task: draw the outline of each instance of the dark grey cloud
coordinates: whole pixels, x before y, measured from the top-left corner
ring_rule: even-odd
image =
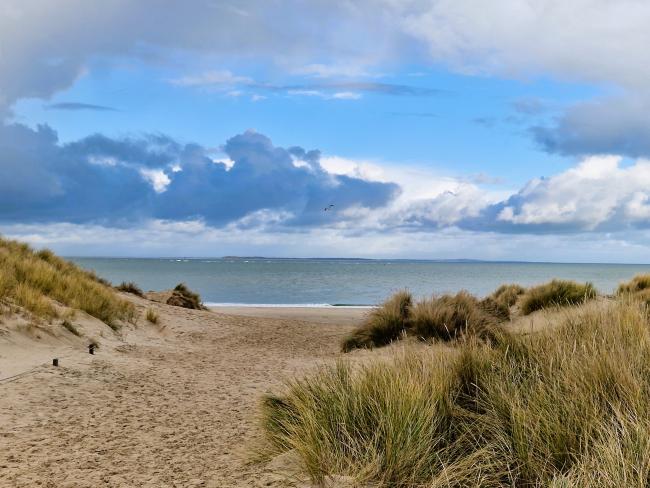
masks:
[[[98,134],[68,144],[59,144],[56,133],[46,125],[34,130],[19,124],[0,126],[0,219],[4,222],[49,222],[94,223],[129,226],[150,219],[181,221],[199,218],[211,226],[223,226],[260,210],[284,214],[283,225],[291,227],[330,224],[344,218],[340,213],[352,207],[374,208],[386,205],[400,192],[396,184],[374,182],[328,173],[320,166],[320,153],[296,147],[286,149],[274,146],[267,136],[250,131],[231,138],[222,149],[234,164],[231,168],[209,157],[210,151],[196,144],[182,144],[164,135],[149,135],[136,138],[114,139]],[[325,213],[322,208],[333,203],[336,209]]]
[[[541,148],[547,152],[565,155],[614,154],[632,157],[650,157],[650,102],[643,98],[627,96],[578,104],[571,107],[551,124],[535,126],[530,129],[532,135]]]
[[[118,110],[112,107],[100,105],[90,104],[78,102],[62,102],[58,103],[54,103],[45,105],[46,110],[82,111],[100,111],[98,112],[106,111],[113,112]]]

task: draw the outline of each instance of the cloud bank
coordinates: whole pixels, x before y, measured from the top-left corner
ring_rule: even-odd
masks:
[[[105,225],[126,228],[140,226],[149,221],[184,222],[195,221],[216,229],[235,224],[241,228],[280,231],[321,228],[338,229],[343,232],[422,232],[454,227],[471,231],[506,233],[557,233],[608,232],[646,228],[650,220],[650,161],[641,158],[626,166],[621,156],[590,156],[574,167],[553,176],[531,180],[522,188],[507,195],[488,190],[483,184],[470,180],[409,172],[404,167],[388,171],[371,163],[359,164],[339,158],[323,158],[318,150],[276,147],[266,135],[250,131],[231,137],[221,148],[221,159],[199,144],[182,143],[164,135],[148,135],[137,138],[113,139],[97,134],[67,144],[59,144],[56,132],[46,125],[33,130],[17,123],[0,127],[0,222],[5,223],[60,223]],[[324,211],[332,203],[335,208]]]
[[[221,226],[257,214],[259,219],[270,219],[282,214],[284,226],[315,226],[330,219],[332,214],[354,208],[371,209],[384,206],[399,193],[398,185],[388,182],[375,182],[353,177],[328,173],[320,164],[320,153],[296,147],[286,148],[275,147],[267,136],[251,131],[231,137],[222,148],[230,164],[213,159],[206,149],[196,144],[182,144],[164,135],[150,135],[135,139],[113,139],[100,135],[93,135],[75,142],[60,145],[54,130],[47,126],[40,126],[35,130],[19,124],[0,127],[0,206],[3,210],[0,219],[4,222],[45,222],[98,223],[121,226],[133,226],[149,219],[180,221],[198,219],[210,226]],[[323,208],[333,203],[336,210],[325,214]]]

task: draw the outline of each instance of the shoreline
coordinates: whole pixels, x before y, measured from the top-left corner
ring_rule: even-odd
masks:
[[[363,319],[370,309],[370,307],[337,307],[333,306],[321,307],[311,307],[289,306],[285,307],[269,306],[207,306],[210,310],[216,313],[228,316],[234,316],[252,318],[263,320],[289,320],[308,323],[331,325],[342,325],[349,326],[358,324]]]

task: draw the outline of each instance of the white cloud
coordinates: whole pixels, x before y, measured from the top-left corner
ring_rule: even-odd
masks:
[[[513,191],[500,191],[488,190],[463,178],[446,176],[435,170],[422,166],[412,166],[350,159],[333,156],[326,156],[321,159],[321,165],[329,172],[374,181],[398,183],[402,190],[401,194],[386,207],[375,209],[351,208],[343,214],[353,222],[349,226],[361,226],[368,229],[394,229],[404,227],[409,227],[415,230],[452,225],[464,219],[476,216],[486,207],[511,195]]]
[[[650,224],[650,160],[640,159],[626,166],[621,156],[596,156],[586,158],[574,167],[550,177],[531,180],[520,190],[494,190],[465,178],[453,178],[422,168],[365,161],[358,161],[337,157],[323,157],[321,163],[329,172],[377,181],[398,183],[403,192],[386,207],[374,210],[354,208],[348,209],[344,214],[349,221],[341,226],[390,230],[408,228],[414,231],[426,231],[432,228],[472,225],[485,231],[501,229],[507,223],[509,232],[525,233],[538,231],[533,227],[546,226],[552,234],[551,228],[561,226],[564,232],[594,232],[600,230],[621,231]],[[486,211],[491,208],[497,208],[496,216]]]
[[[197,75],[183,77],[170,80],[171,83],[180,86],[213,86],[230,85],[249,84],[254,81],[249,77],[236,75],[228,70],[213,70]]]
[[[552,75],[566,79],[614,83],[645,90],[650,80],[650,68],[646,46],[650,45],[650,31],[647,27],[650,17],[650,3],[643,0],[610,1],[606,0],[549,0],[538,2],[514,0],[492,0],[488,7],[472,0],[388,1],[387,5],[392,8],[395,21],[415,38],[425,42],[433,59],[448,63],[461,71],[476,72],[509,76]]]
[[[370,73],[362,66],[358,64],[353,65],[331,64],[314,63],[293,70],[294,74],[312,76],[320,78],[338,78],[342,77],[351,78],[364,78],[377,76]]]
[[[612,227],[622,227],[646,222],[650,216],[650,161],[641,159],[628,166],[623,166],[621,156],[596,156],[584,159],[578,166],[548,178],[532,180],[525,188],[520,191],[513,205],[505,206],[497,218],[516,224],[569,224],[581,230],[592,230],[603,226]]]
[[[354,100],[361,99],[362,95],[358,93],[354,92],[349,92],[345,91],[347,92],[337,92],[332,95],[331,98],[338,99],[350,100]]]
[[[404,190],[398,198],[403,202],[415,201],[434,198],[446,192],[457,192],[461,188],[467,186],[475,186],[470,184],[462,178],[448,176],[426,165],[416,166],[404,164],[366,160],[360,160],[326,155],[321,158],[321,164],[328,172],[376,181],[387,182],[394,182],[400,185]],[[498,192],[495,194],[502,197],[510,193]]]
[[[143,168],[139,170],[141,175],[153,188],[156,193],[162,193],[166,191],[168,186],[171,182],[171,180],[167,174],[163,170],[157,169],[153,169]]]
[[[362,94],[357,92],[345,91],[331,93],[315,89],[291,89],[287,90],[287,95],[298,96],[316,97],[328,100],[357,100],[362,98]]]

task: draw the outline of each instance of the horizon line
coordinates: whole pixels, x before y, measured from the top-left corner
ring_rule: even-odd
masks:
[[[349,261],[399,261],[468,264],[478,264],[482,263],[491,264],[551,264],[574,265],[613,265],[636,266],[650,266],[650,263],[607,262],[595,261],[585,261],[581,262],[575,261],[539,261],[517,260],[496,260],[465,258],[372,258],[350,257],[288,257],[266,256],[191,256],[88,256],[62,255],[60,256],[66,259],[123,259],[127,260],[138,259],[187,261],[192,260],[294,260]]]

